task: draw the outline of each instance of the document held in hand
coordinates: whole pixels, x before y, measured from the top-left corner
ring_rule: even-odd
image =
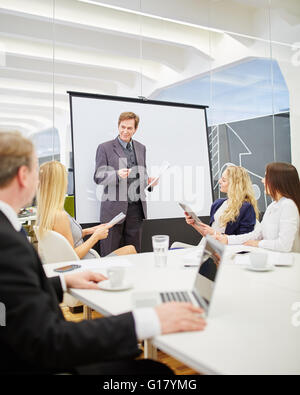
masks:
[[[126,217],[124,213],[122,212],[121,212],[111,220],[108,224],[110,225],[114,225],[119,222]]]
[[[170,166],[170,163],[164,160],[159,169],[158,175],[155,177],[151,183],[147,185],[144,191],[147,192],[149,187],[151,187],[161,176]]]
[[[197,225],[201,225],[202,223],[202,221],[200,219],[194,212],[186,203],[182,202],[178,202],[178,203],[183,210],[184,211],[188,213],[188,215],[192,217]]]

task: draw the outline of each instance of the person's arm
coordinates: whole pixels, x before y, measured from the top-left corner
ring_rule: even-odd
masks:
[[[78,256],[81,260],[98,241],[107,237],[108,235],[108,228],[103,226],[103,229],[96,230],[89,238],[89,239],[82,243],[80,246],[76,247],[74,246],[74,242],[71,230],[70,222],[68,217],[66,213],[62,211],[62,212],[57,213],[54,224],[53,229],[55,232],[59,233],[67,239]]]
[[[260,223],[258,223],[253,231],[248,233],[237,235],[225,235],[227,238],[227,244],[232,245],[240,245],[248,241],[249,240],[261,240],[262,238],[262,228]]]
[[[212,235],[216,234],[216,231],[211,227],[210,226],[203,223],[200,224],[202,225],[198,225],[196,224],[194,219],[186,212],[185,211],[185,216],[186,222],[187,224],[192,226],[195,230],[203,236],[205,236],[208,234]]]
[[[98,229],[104,228],[108,226],[108,224],[99,224],[101,225],[97,225],[93,227],[82,229],[82,236],[83,238],[87,236],[92,234]]]
[[[246,202],[241,208],[239,217],[237,219],[238,224],[238,228],[236,232],[239,235],[249,233],[253,231],[256,223],[256,216],[255,211],[253,207],[250,203]]]
[[[259,247],[276,251],[287,252],[291,252],[296,235],[299,228],[299,214],[297,206],[291,202],[285,201],[280,215],[279,224],[279,233],[277,238],[272,240],[268,240],[264,239],[260,241],[258,245]],[[269,224],[264,224],[267,226]]]

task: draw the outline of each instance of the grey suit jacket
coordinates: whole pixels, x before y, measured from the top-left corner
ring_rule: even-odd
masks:
[[[123,150],[117,138],[103,143],[98,146],[96,154],[96,161],[94,177],[95,183],[104,187],[101,204],[100,222],[104,223],[110,221],[111,219],[122,211],[126,215],[128,207],[127,183],[127,179],[123,179],[118,176],[117,171],[122,168],[127,168],[127,159]],[[146,147],[137,141],[133,140],[133,144],[136,156],[138,167],[139,178],[137,181],[140,191],[140,198],[142,202],[144,217],[147,218],[147,205],[146,205],[144,189],[147,185],[148,177],[146,167]]]

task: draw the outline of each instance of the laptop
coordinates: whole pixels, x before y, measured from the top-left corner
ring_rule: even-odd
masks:
[[[196,306],[199,306],[203,308],[207,315],[216,284],[218,270],[221,264],[224,255],[225,247],[223,244],[208,235],[205,238],[203,251],[200,257],[198,269],[195,275],[194,285],[192,290],[178,290],[163,292],[137,292],[132,294],[133,303],[136,308],[141,307],[153,307],[159,304],[173,301],[180,302],[189,302]]]

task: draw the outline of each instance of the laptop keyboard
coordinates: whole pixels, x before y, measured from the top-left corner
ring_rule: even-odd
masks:
[[[179,302],[192,302],[189,296],[188,292],[163,292],[165,293],[160,293],[163,303],[172,302],[172,301]]]

